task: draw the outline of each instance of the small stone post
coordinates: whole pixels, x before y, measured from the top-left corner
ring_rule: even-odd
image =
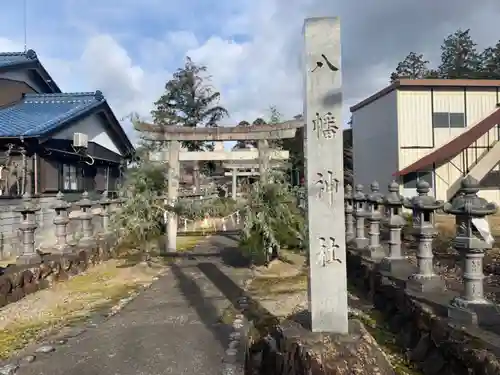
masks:
[[[41,263],[41,256],[35,251],[35,231],[38,226],[36,222],[36,213],[41,209],[33,203],[31,195],[29,193],[25,193],[22,198],[21,206],[13,210],[21,214],[20,230],[22,234],[22,241],[21,254],[16,258],[16,263],[21,265]]]
[[[76,204],[80,209],[79,218],[82,224],[82,237],[79,242],[79,245],[86,248],[91,248],[97,245],[93,232],[92,219],[93,216],[90,210],[92,206],[93,202],[89,200],[89,194],[85,191],[82,195],[80,201],[76,202]]]
[[[479,182],[468,175],[461,183],[460,194],[444,206],[445,212],[456,216],[456,236],[454,242],[454,247],[462,255],[463,278],[464,286],[460,296],[454,298],[451,302],[448,309],[448,316],[462,324],[500,325],[500,310],[496,305],[485,299],[483,287],[483,259],[485,251],[492,248],[494,240],[490,233],[489,225],[485,217],[496,212],[498,208],[494,203],[490,203],[476,195],[479,190]]]
[[[382,219],[382,214],[381,210],[384,199],[384,197],[380,190],[378,182],[374,181],[370,186],[371,193],[367,195],[368,213],[367,219],[370,225],[369,234],[369,243],[367,255],[372,259],[381,259],[386,255],[384,249],[380,243],[380,223]]]
[[[412,209],[413,217],[413,236],[417,239],[418,243],[417,257],[418,271],[409,277],[407,284],[407,289],[419,292],[440,291],[444,289],[444,283],[442,279],[434,273],[433,262],[432,242],[437,235],[434,225],[434,212],[444,206],[444,202],[436,200],[434,197],[428,195],[430,188],[429,184],[424,180],[419,180],[417,184],[417,191],[418,195],[409,200],[405,199],[404,204],[406,208]]]
[[[383,259],[380,267],[382,271],[386,271],[392,273],[403,269],[407,269],[409,264],[406,258],[402,253],[401,242],[402,229],[405,225],[405,221],[401,214],[404,199],[399,193],[399,186],[397,182],[393,181],[388,187],[389,192],[384,199],[384,205],[387,210],[387,223],[389,230],[389,239],[388,243],[389,247],[389,255]]]
[[[365,217],[369,214],[366,210],[366,196],[363,192],[363,185],[357,184],[355,187],[355,194],[353,195],[354,209],[354,217],[356,220],[356,235],[355,240],[356,248],[360,250],[365,249],[368,245],[368,240],[365,236]]]
[[[346,235],[346,239],[348,242],[353,240],[355,238],[354,229],[354,221],[353,214],[354,210],[353,197],[353,191],[352,186],[348,184],[345,188],[345,194],[344,198],[345,204]]]
[[[72,253],[72,247],[68,243],[67,239],[68,231],[68,225],[70,221],[69,216],[69,210],[72,205],[64,200],[64,196],[62,192],[58,192],[56,199],[51,208],[55,210],[55,217],[53,221],[55,226],[56,238],[56,248],[60,254]]]

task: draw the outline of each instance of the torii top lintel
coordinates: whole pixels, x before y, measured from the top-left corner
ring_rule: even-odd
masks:
[[[304,126],[304,122],[300,120],[292,120],[280,123],[261,125],[253,125],[244,127],[240,126],[227,127],[204,127],[194,128],[190,127],[168,126],[162,127],[147,123],[141,123],[136,126],[137,130],[144,133],[143,136],[147,139],[161,141],[227,141],[264,140],[294,138],[296,130]]]

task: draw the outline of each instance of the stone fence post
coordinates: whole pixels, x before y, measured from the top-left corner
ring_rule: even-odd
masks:
[[[432,245],[433,239],[437,236],[437,232],[434,226],[434,215],[435,211],[443,207],[445,202],[436,200],[434,197],[428,195],[431,186],[424,180],[419,180],[417,184],[417,191],[418,195],[409,200],[405,199],[404,204],[406,208],[412,209],[413,217],[413,234],[418,243],[417,257],[418,271],[411,275],[407,283],[408,289],[419,292],[441,291],[444,287],[444,283],[440,276],[434,274]]]
[[[36,222],[36,214],[41,208],[33,203],[31,195],[29,193],[25,193],[22,198],[22,202],[20,206],[13,211],[21,213],[20,232],[21,230],[21,254],[17,257],[16,262],[18,264],[35,264],[41,262],[41,256],[36,252],[35,245],[35,231],[38,226]]]
[[[448,309],[448,316],[463,324],[477,324],[494,326],[500,324],[500,313],[497,306],[484,298],[483,271],[483,259],[485,251],[492,248],[494,240],[489,231],[489,225],[485,217],[497,212],[497,206],[477,196],[479,189],[479,182],[468,175],[461,183],[460,194],[444,207],[446,213],[455,215],[456,221],[456,236],[453,243],[456,250],[461,254],[463,269],[463,289],[460,295],[452,300]]]

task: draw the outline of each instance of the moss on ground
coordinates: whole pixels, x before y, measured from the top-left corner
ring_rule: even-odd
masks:
[[[0,359],[6,359],[27,345],[64,327],[79,324],[86,320],[95,312],[112,308],[122,299],[137,291],[143,286],[149,284],[167,266],[165,262],[156,267],[148,267],[141,263],[142,252],[131,250],[122,252],[119,259],[112,259],[89,269],[83,274],[78,275],[66,281],[56,284],[51,288],[34,293],[15,303],[9,304],[0,310]],[[178,241],[178,249],[184,251],[192,249],[203,237],[180,237]]]

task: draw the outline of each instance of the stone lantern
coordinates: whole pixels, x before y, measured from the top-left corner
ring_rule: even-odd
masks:
[[[82,237],[79,242],[79,246],[86,248],[91,248],[96,247],[97,243],[94,237],[93,231],[92,220],[93,216],[91,212],[91,208],[93,203],[89,198],[89,194],[85,191],[82,195],[80,200],[76,202],[76,206],[80,207],[80,211],[79,218],[82,224]]]
[[[29,193],[25,193],[22,198],[21,206],[14,209],[15,212],[19,212],[21,215],[21,220],[19,229],[22,233],[21,250],[21,255],[17,256],[16,263],[19,264],[35,264],[41,262],[41,258],[35,249],[35,231],[38,227],[36,220],[36,214],[41,208],[33,203],[31,195]]]
[[[363,192],[363,185],[357,184],[355,187],[355,194],[353,195],[354,211],[354,217],[356,220],[356,234],[354,239],[356,248],[361,250],[368,246],[368,240],[365,236],[365,219],[368,215],[368,211],[366,209],[366,196]]]
[[[382,271],[386,271],[392,273],[403,268],[407,269],[409,264],[408,263],[405,256],[402,255],[401,241],[402,229],[405,225],[405,221],[401,214],[402,211],[404,198],[399,194],[399,186],[397,182],[393,180],[388,187],[388,193],[384,199],[384,205],[386,209],[387,217],[386,223],[389,229],[389,239],[388,243],[389,247],[389,255],[383,259],[380,267]]]
[[[417,184],[417,191],[418,195],[409,200],[405,199],[404,203],[404,207],[412,210],[413,218],[413,235],[417,240],[418,244],[417,255],[417,272],[411,275],[407,283],[407,288],[418,292],[441,291],[444,287],[444,283],[442,279],[434,273],[433,262],[432,242],[437,235],[434,225],[434,215],[435,211],[443,207],[445,202],[437,200],[428,194],[430,190],[430,185],[424,180],[419,180]]]
[[[102,228],[103,234],[107,235],[110,231],[110,217],[111,213],[110,212],[110,208],[113,202],[112,201],[108,196],[108,191],[104,191],[102,194],[101,198],[98,202],[101,207],[101,211],[100,215],[102,219]]]
[[[380,191],[379,183],[375,181],[370,186],[371,193],[367,195],[366,201],[367,199],[368,212],[367,219],[370,225],[369,232],[369,242],[368,249],[370,258],[375,259],[383,258],[385,254],[384,248],[380,245],[380,223],[383,217],[382,212],[384,196]]]
[[[69,216],[69,210],[72,205],[64,200],[64,196],[62,192],[58,192],[56,199],[51,208],[55,210],[55,216],[53,222],[55,226],[56,238],[56,247],[59,252],[63,254],[72,252],[72,247],[68,244],[67,240],[68,230],[68,225],[70,221]]]
[[[483,287],[483,259],[485,251],[492,248],[494,241],[490,233],[489,225],[485,217],[497,212],[498,207],[493,203],[488,202],[484,199],[477,196],[479,189],[479,182],[468,175],[461,183],[459,194],[451,202],[446,204],[444,208],[446,212],[455,216],[456,220],[456,236],[453,242],[454,248],[461,254],[463,270],[463,282],[464,286],[460,296],[454,298],[451,302],[448,309],[448,316],[464,324],[498,325],[500,321],[500,314],[496,305],[485,299]]]
[[[353,191],[352,186],[348,184],[345,188],[345,194],[344,198],[345,206],[345,220],[346,240],[349,241],[353,240],[355,238],[354,229],[354,220],[353,216],[354,210]]]

